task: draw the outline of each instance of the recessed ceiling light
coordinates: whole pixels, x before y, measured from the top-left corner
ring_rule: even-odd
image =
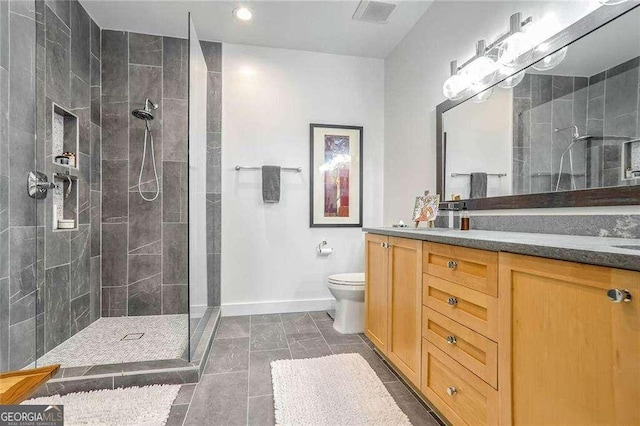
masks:
[[[234,9],[232,13],[235,18],[240,20],[242,21],[246,21],[251,20],[252,16],[251,12],[248,8],[244,7],[238,7]]]

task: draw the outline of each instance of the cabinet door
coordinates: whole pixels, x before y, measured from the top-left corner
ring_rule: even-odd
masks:
[[[386,354],[387,350],[388,316],[387,309],[388,305],[387,301],[388,293],[387,285],[388,273],[388,237],[372,234],[366,234],[365,239],[365,303],[366,309],[365,334],[379,350]]]
[[[389,241],[389,318],[388,322],[389,336],[389,342],[387,350],[387,356],[408,379],[418,387],[420,382],[421,350],[421,318],[422,304],[421,299],[422,287],[422,241],[391,237]]]
[[[499,360],[500,412],[503,424],[524,425],[640,425],[640,298],[640,273],[545,259],[500,253],[500,327]],[[607,296],[607,289],[626,289],[632,293],[631,302],[613,303]]]

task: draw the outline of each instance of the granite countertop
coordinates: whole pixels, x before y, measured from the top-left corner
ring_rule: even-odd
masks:
[[[573,236],[548,234],[473,230],[465,231],[443,228],[363,228],[363,232],[398,237],[407,238],[492,251],[501,251],[513,253],[617,268],[640,271],[640,239],[635,239],[583,236]],[[617,246],[635,246],[637,249],[616,247]]]

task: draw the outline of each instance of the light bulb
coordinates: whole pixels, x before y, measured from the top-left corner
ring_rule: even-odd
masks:
[[[567,46],[558,51],[549,55],[545,57],[541,60],[533,64],[533,68],[539,71],[546,71],[554,68],[558,65],[565,59],[567,52]],[[542,52],[548,50],[548,46],[544,42],[542,46],[541,44],[542,50],[539,46],[538,50]]]
[[[498,52],[498,63],[507,67],[514,68],[524,64],[528,62],[531,56],[531,46],[530,37],[526,34],[522,32],[517,32],[508,37],[505,41],[501,43]]]
[[[242,21],[246,21],[251,20],[252,16],[252,13],[248,8],[244,7],[238,7],[234,9],[232,13],[234,17]]]
[[[490,88],[490,89],[484,91],[473,97],[472,101],[475,103],[482,103],[486,101],[492,96],[494,88]]]
[[[516,86],[521,83],[525,76],[525,69],[519,72],[508,77],[499,83],[498,84],[499,87],[507,89],[512,88]],[[508,74],[501,69],[501,73]]]
[[[490,83],[493,79],[497,70],[497,66],[494,60],[485,56],[480,56],[462,70],[461,74],[469,79],[470,85],[474,89],[484,85]]]
[[[468,79],[464,76],[455,74],[451,76],[447,79],[443,85],[443,94],[449,99],[454,101],[462,99],[466,94],[470,84]]]

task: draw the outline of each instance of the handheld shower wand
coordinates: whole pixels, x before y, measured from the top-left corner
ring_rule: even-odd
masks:
[[[571,189],[576,189],[572,157],[572,153],[571,149],[576,143],[579,139],[579,130],[576,125],[572,125],[566,127],[554,129],[554,132],[560,132],[565,130],[572,129],[572,140],[571,142],[561,155],[558,174],[558,178],[556,184],[555,191],[557,192],[559,189],[562,174],[564,157],[569,152],[570,173]]]
[[[148,123],[155,118],[152,111],[157,109],[159,106],[148,98],[145,101],[144,109],[136,109],[132,111],[132,115],[137,118],[145,121],[143,153],[138,180],[138,191],[141,197],[146,201],[153,201],[157,199],[160,191],[159,186],[159,179],[157,170],[155,157],[153,137]],[[153,169],[155,177],[156,189],[155,195],[151,198],[146,198],[142,191],[142,176],[146,159],[147,145],[147,141],[148,137],[150,141],[150,145]]]

